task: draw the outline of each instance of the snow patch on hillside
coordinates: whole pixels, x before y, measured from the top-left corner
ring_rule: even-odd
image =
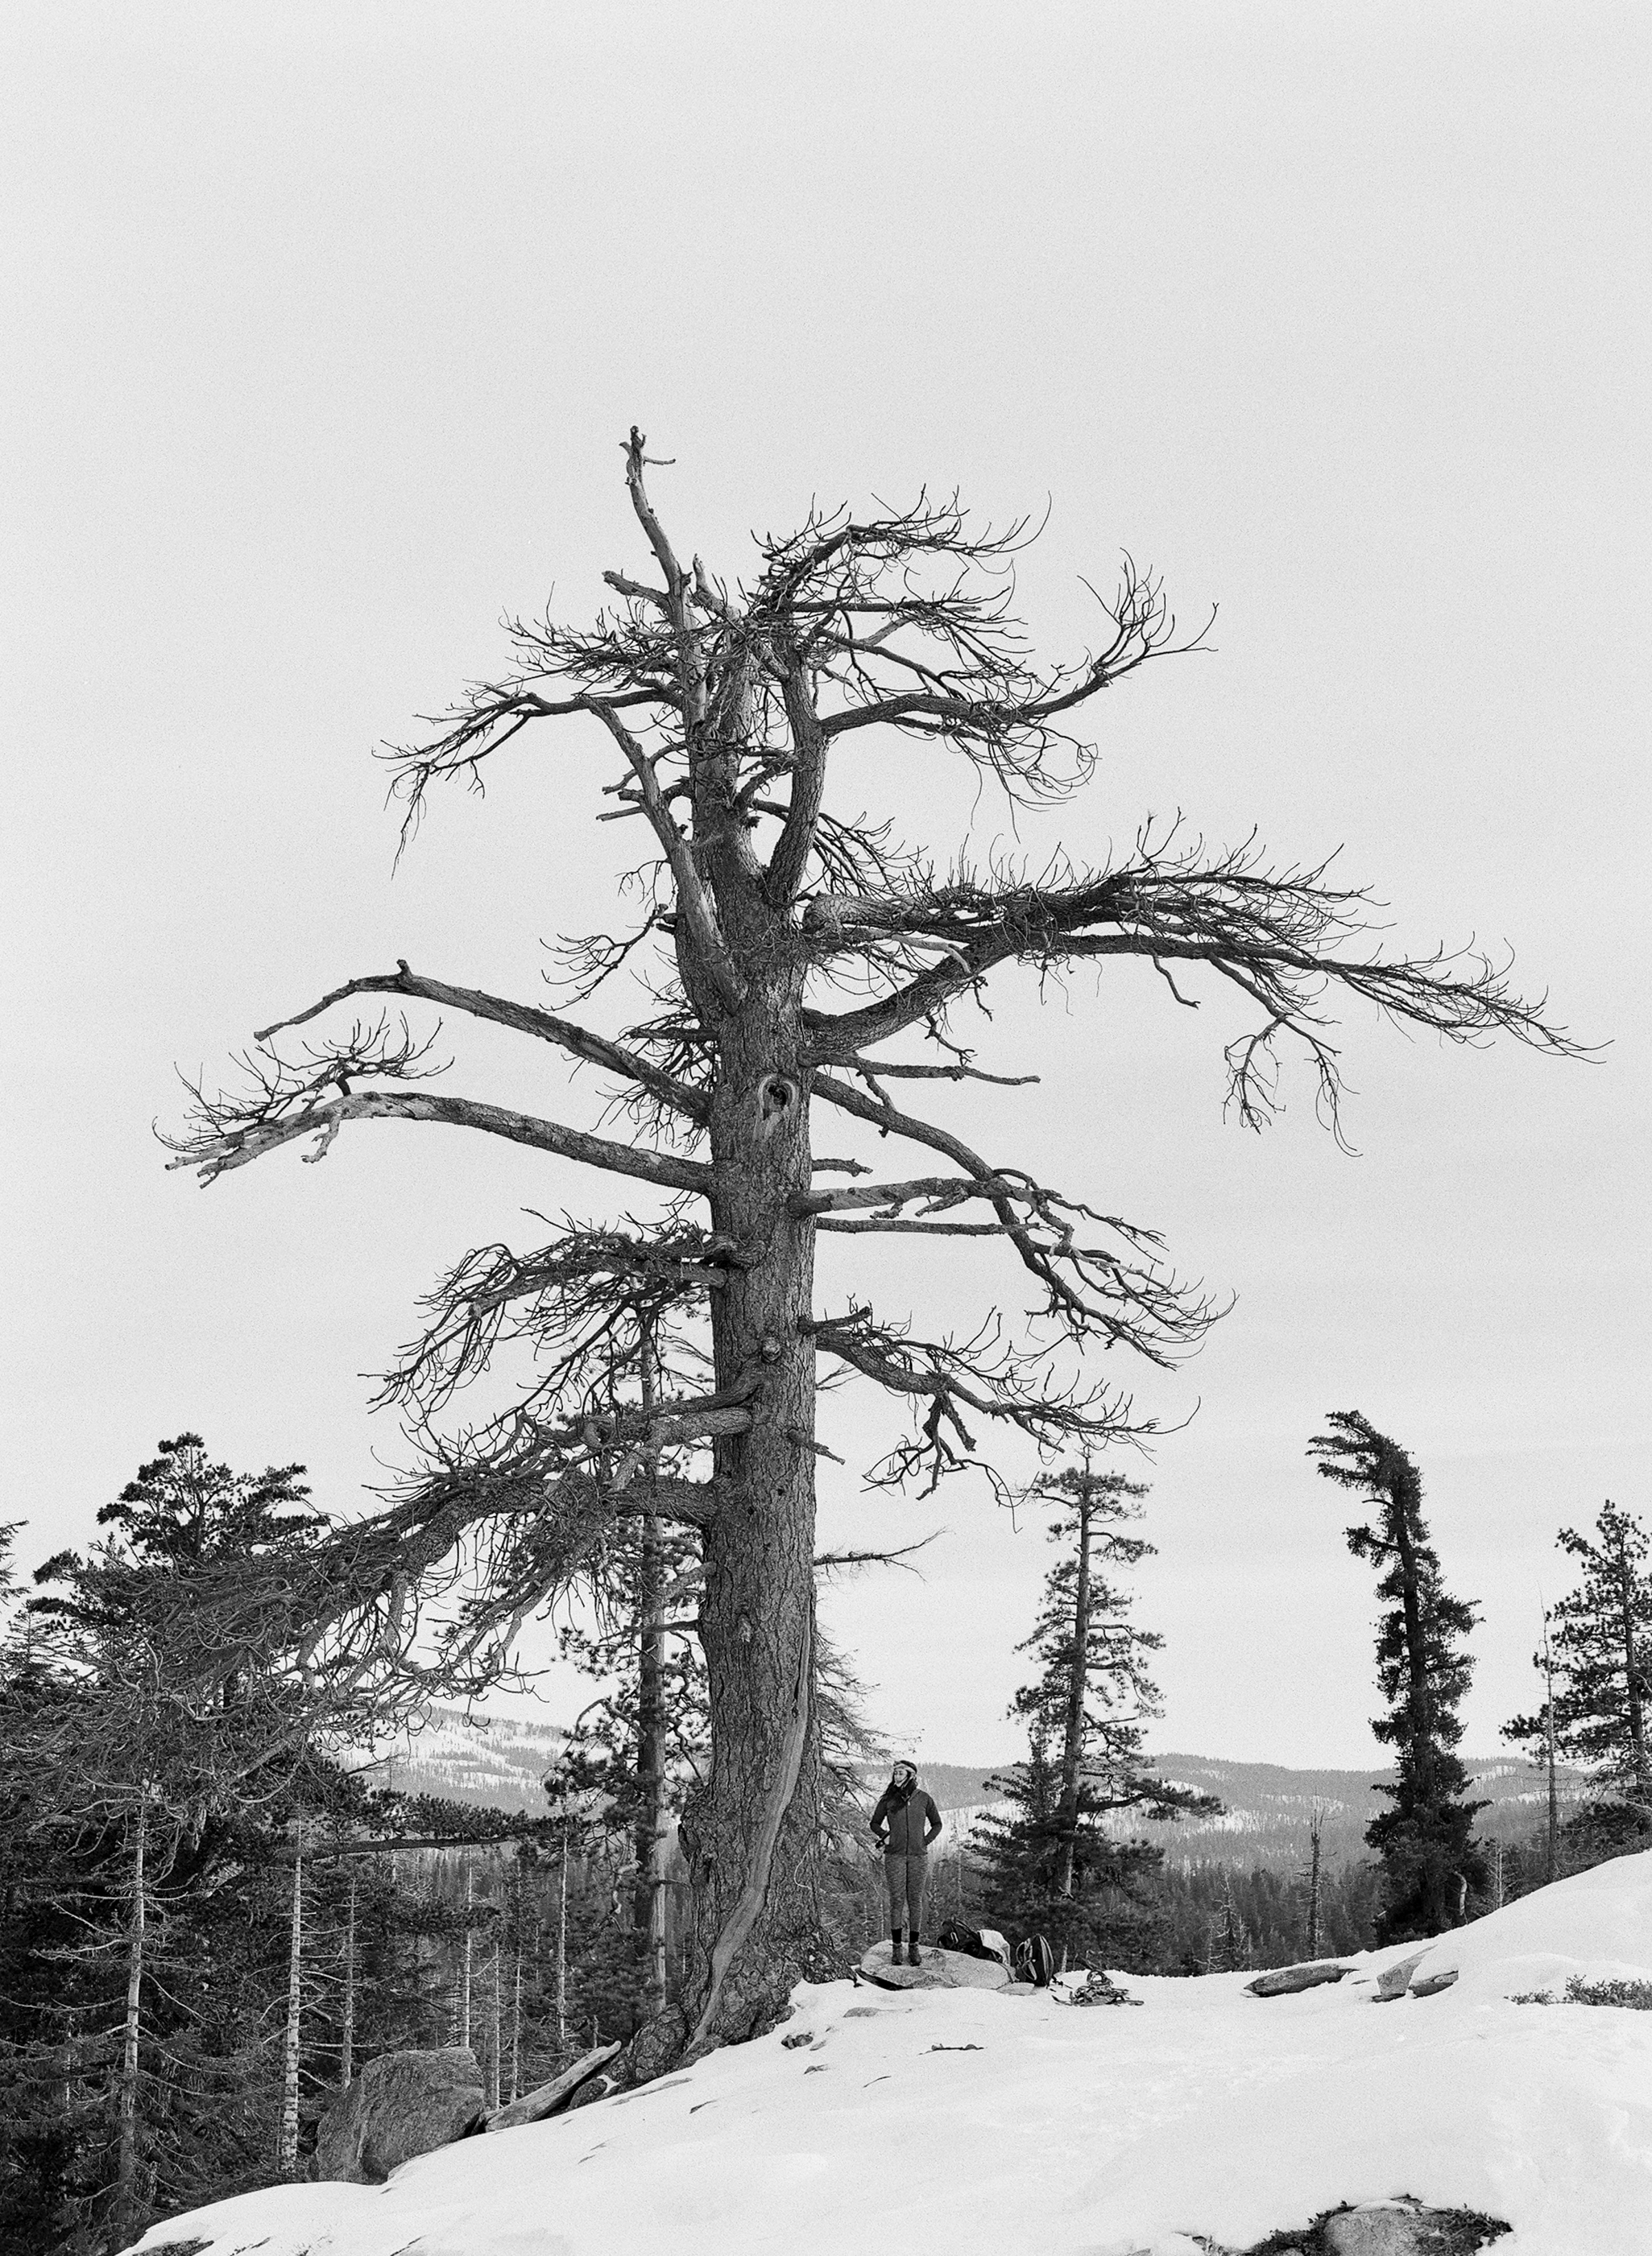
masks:
[[[1071,2256],[1192,2256],[1196,2234],[1237,2250],[1338,2205],[1411,2194],[1431,2205],[1471,2207],[1514,2224],[1498,2256],[1646,2256],[1652,2206],[1652,2012],[1512,2003],[1515,1993],[1563,1986],[1568,1977],[1652,1978],[1652,1851],[1562,1881],[1432,1945],[1419,1976],[1455,1967],[1459,1981],[1432,1997],[1375,2004],[1374,1977],[1417,1945],[1356,1956],[1342,1983],[1269,2000],[1248,1996],[1245,1976],[1125,1980],[1142,2008],[1079,2010],[1052,1993],[882,1992],[846,1982],[800,1987],[786,2028],[635,2091],[531,2128],[468,2140],[406,2165],[385,2187],[308,2184],[244,2196],[153,2228],[141,2248],[202,2241],[218,2256],[607,2256],[614,2248],[671,2249],[675,2256],[827,2256],[884,2244],[988,2252],[1059,2248]]]

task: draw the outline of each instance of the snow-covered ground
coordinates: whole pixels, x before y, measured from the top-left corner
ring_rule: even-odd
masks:
[[[142,2249],[205,2241],[221,2256],[606,2256],[616,2247],[685,2256],[840,2256],[876,2245],[1090,2256],[1195,2256],[1194,2233],[1238,2249],[1336,2205],[1410,2194],[1432,2205],[1480,2210],[1514,2224],[1497,2256],[1646,2256],[1652,2248],[1652,2012],[1512,2002],[1514,1992],[1563,1989],[1568,1978],[1652,1979],[1652,1853],[1620,1859],[1557,1885],[1431,1945],[1417,1978],[1456,1967],[1456,1985],[1427,1998],[1374,2003],[1375,1976],[1417,1945],[1355,1957],[1344,1982],[1266,2000],[1245,1994],[1246,1976],[1126,1981],[1141,2008],[1078,2010],[1051,1993],[884,1992],[847,1982],[798,1990],[793,2019],[766,2040],[705,2059],[690,2071],[541,2125],[466,2141],[409,2163],[383,2187],[306,2184],[242,2196],[153,2228]]]

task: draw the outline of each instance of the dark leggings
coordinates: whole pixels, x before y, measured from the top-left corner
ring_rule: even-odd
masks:
[[[920,1934],[923,1900],[927,1862],[925,1851],[909,1854],[885,1853],[884,1859],[891,1933],[898,1931],[903,1924],[903,1906],[904,1902],[910,1934],[915,1937]]]

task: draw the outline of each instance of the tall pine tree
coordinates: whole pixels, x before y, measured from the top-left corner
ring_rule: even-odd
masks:
[[[1356,1411],[1330,1414],[1329,1430],[1309,1445],[1324,1476],[1365,1496],[1376,1508],[1374,1521],[1346,1530],[1353,1555],[1383,1569],[1377,1593],[1385,1604],[1376,1639],[1377,1680],[1388,1712],[1373,1721],[1374,1733],[1396,1750],[1397,1782],[1380,1788],[1394,1803],[1374,1820],[1365,1837],[1383,1864],[1383,1905],[1377,1932],[1384,1943],[1438,1934],[1460,1918],[1466,1891],[1485,1880],[1484,1860],[1473,1837],[1473,1818],[1485,1803],[1465,1800],[1470,1781],[1454,1751],[1463,1734],[1458,1709],[1468,1688],[1473,1664],[1463,1642],[1475,1624],[1473,1606],[1448,1594],[1423,1513],[1422,1478],[1410,1456]]]
[[[1018,1649],[1033,1654],[1038,1674],[1016,1694],[1012,1711],[1028,1724],[1029,1761],[994,1784],[1013,1806],[1011,1818],[987,1822],[981,1837],[985,1905],[996,1923],[1011,1929],[1044,1931],[1058,1954],[1139,1964],[1149,1952],[1154,1886],[1163,1852],[1142,1838],[1124,1838],[1117,1829],[1125,1812],[1163,1821],[1188,1809],[1213,1813],[1218,1801],[1157,1776],[1142,1751],[1146,1724],[1162,1712],[1147,1661],[1163,1639],[1128,1620],[1132,1600],[1117,1579],[1154,1550],[1143,1538],[1125,1532],[1147,1490],[1115,1472],[1100,1472],[1089,1457],[1037,1480],[1027,1500],[1057,1509],[1048,1536],[1059,1555],[1045,1579],[1043,1603],[1034,1630]]]

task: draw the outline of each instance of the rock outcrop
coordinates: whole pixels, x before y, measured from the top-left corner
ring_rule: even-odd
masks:
[[[1411,1982],[1410,1993],[1413,1998],[1425,1998],[1438,1993],[1455,1984],[1459,1978],[1459,1969],[1450,1967]]]
[[[1384,1970],[1377,1978],[1374,1997],[1375,2002],[1388,2002],[1403,1995],[1410,1985],[1418,1966],[1428,1954],[1426,1950],[1419,1950]]]
[[[1236,2252],[1236,2256],[1472,2256],[1509,2231],[1508,2224],[1472,2210],[1431,2209],[1410,2198],[1400,2198],[1327,2211],[1299,2231],[1277,2232],[1249,2252]]]
[[[326,2111],[319,2127],[314,2173],[319,2179],[382,2183],[401,2163],[463,2137],[482,2122],[485,2097],[482,2071],[472,2051],[453,2047],[439,2050],[393,2052],[369,2062]]]
[[[997,1959],[984,1959],[931,1946],[923,1948],[919,1967],[891,1963],[891,1944],[886,1942],[872,1947],[860,1963],[860,1971],[868,1980],[889,1990],[972,1988],[1003,1991],[1011,1985],[1008,1970]]]
[[[592,2050],[559,2076],[496,2111],[486,2119],[485,2130],[491,2134],[546,2119],[562,2111],[586,2082],[599,2073],[622,2048],[618,2041]]]
[[[1468,2256],[1508,2231],[1508,2224],[1469,2211],[1434,2210],[1406,2199],[1368,2204],[1334,2213],[1319,2221],[1320,2244],[1326,2256]]]
[[[1333,1961],[1320,1961],[1268,1970],[1245,1985],[1248,1994],[1265,1998],[1293,1993],[1326,1984],[1339,1982],[1352,1970],[1346,1965]]]

